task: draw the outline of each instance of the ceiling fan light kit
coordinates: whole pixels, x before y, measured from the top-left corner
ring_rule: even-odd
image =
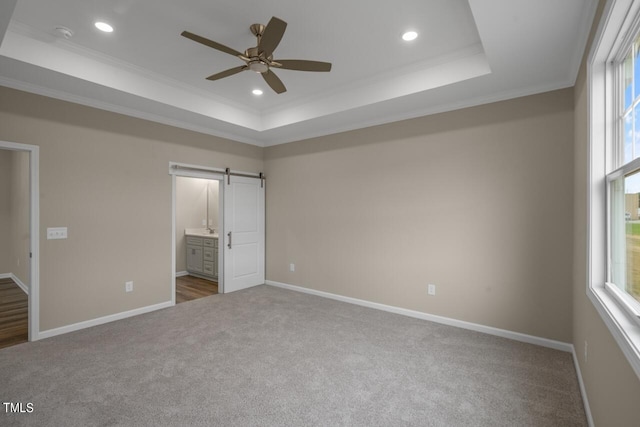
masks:
[[[186,31],[182,31],[181,35],[192,40],[225,53],[235,56],[244,61],[245,65],[229,69],[209,76],[206,80],[216,80],[236,74],[242,71],[249,70],[261,74],[266,83],[278,94],[286,92],[286,88],[282,82],[270,68],[277,68],[300,71],[329,72],[331,68],[331,63],[306,60],[273,60],[273,52],[279,44],[286,29],[287,23],[276,17],[272,17],[267,25],[257,24],[250,25],[250,30],[257,39],[256,46],[247,49],[242,53],[219,43]]]
[[[248,65],[248,66],[250,70],[261,74],[267,72],[269,69],[269,65],[266,63],[262,61],[250,61]]]

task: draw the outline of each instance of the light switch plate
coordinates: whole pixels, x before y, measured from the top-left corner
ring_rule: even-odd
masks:
[[[47,228],[47,239],[49,240],[60,239],[67,239],[67,227],[54,227],[52,228]]]

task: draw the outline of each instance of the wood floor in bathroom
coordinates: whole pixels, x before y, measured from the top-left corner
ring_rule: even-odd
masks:
[[[212,281],[188,275],[176,278],[176,303],[180,303],[216,294],[218,293],[218,286],[217,282]]]

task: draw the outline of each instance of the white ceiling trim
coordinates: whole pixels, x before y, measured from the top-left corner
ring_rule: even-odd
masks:
[[[261,135],[261,146],[266,147],[313,138],[406,120],[473,107],[546,92],[568,88],[573,86],[575,82],[567,81],[530,87],[513,89],[472,98],[461,96],[456,100],[446,103],[436,103],[420,108],[422,96],[418,96],[416,100],[412,101],[401,100],[406,104],[412,103],[416,109],[399,112],[391,106],[385,107],[384,103],[374,106],[368,106],[376,109],[376,114],[361,113],[367,118],[359,120],[350,115],[346,121],[341,114],[323,117],[314,122],[313,127],[303,122],[290,125],[291,129],[285,129],[281,132],[272,133],[266,132]],[[411,94],[404,98],[412,98]]]
[[[598,3],[597,1],[588,1],[585,8],[583,8],[578,31],[577,44],[573,52],[573,56],[571,60],[570,70],[571,82],[571,86],[574,86],[576,81],[579,70],[585,56],[585,52],[589,35],[591,31],[591,24],[594,20],[597,9]]]
[[[288,105],[267,114],[263,118],[263,131],[315,119],[324,116],[348,111],[445,86],[488,74],[491,70],[481,46],[478,44],[450,55],[433,60],[428,63],[415,64],[402,72],[387,73],[346,87],[337,88],[314,102],[298,103],[292,106]]]
[[[107,87],[179,108],[194,113],[259,132],[346,111],[451,84],[490,73],[490,68],[481,45],[477,44],[432,60],[417,63],[405,69],[403,73],[389,72],[346,87],[337,88],[319,98],[298,100],[265,114],[234,105],[228,100],[208,94],[203,96],[198,89],[119,60],[85,49],[44,33],[36,33],[33,29],[14,22],[10,25],[5,42],[0,49],[1,55]]]
[[[62,91],[31,83],[27,83],[21,80],[11,79],[0,75],[0,86],[11,88],[22,91],[90,107],[170,126],[235,141],[257,146],[264,147],[263,141],[259,139],[243,136],[235,129],[228,132],[224,131],[226,123],[220,122],[215,125],[210,124],[204,125],[197,125],[193,119],[189,120],[177,120],[174,116],[155,114],[150,112],[151,108],[143,109],[137,109],[125,107],[123,105],[105,102],[97,99],[72,94],[68,91]]]
[[[77,78],[162,103],[175,106],[184,110],[214,118],[239,126],[255,130],[261,130],[255,126],[260,122],[259,114],[213,99],[209,96],[202,96],[197,93],[195,88],[191,91],[181,88],[176,84],[167,84],[168,79],[146,71],[139,70],[134,66],[113,60],[108,60],[104,55],[94,55],[80,54],[61,47],[61,42],[55,43],[40,40],[17,32],[12,23],[0,50],[0,54],[9,58],[28,63]]]
[[[574,86],[597,5],[597,0],[538,0],[494,0],[489,4],[479,0],[467,0],[479,35],[474,44],[440,56],[409,63],[375,76],[327,88],[308,86],[303,97],[279,98],[285,104],[272,103],[274,94],[266,93],[263,104],[257,99],[246,102],[227,98],[214,91],[201,84],[193,85],[129,63],[23,24],[12,21],[0,39],[0,84],[22,90],[258,146],[269,146],[522,96]],[[0,8],[3,13],[14,9],[5,3]],[[334,28],[346,35],[351,29]]]

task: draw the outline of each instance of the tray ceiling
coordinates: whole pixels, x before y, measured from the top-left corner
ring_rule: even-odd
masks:
[[[24,90],[257,145],[267,146],[484,103],[573,86],[597,3],[593,0],[428,0],[409,0],[398,2],[364,0],[309,2],[284,0],[229,2],[218,0],[117,0],[108,2],[80,0],[9,0],[0,4],[0,85]],[[289,23],[274,57],[278,59],[310,59],[333,63],[331,73],[321,73],[275,70],[288,89],[284,94],[274,94],[258,74],[248,71],[217,81],[204,80],[211,74],[243,64],[239,59],[179,36],[184,29],[241,51],[256,44],[248,26],[254,23],[266,24],[273,15]],[[109,34],[98,31],[93,25],[96,20],[108,21],[115,29]],[[408,29],[418,31],[418,39],[406,43],[400,36]],[[74,34],[66,39],[56,28],[66,27]],[[252,89],[263,89],[262,96],[252,95]]]

